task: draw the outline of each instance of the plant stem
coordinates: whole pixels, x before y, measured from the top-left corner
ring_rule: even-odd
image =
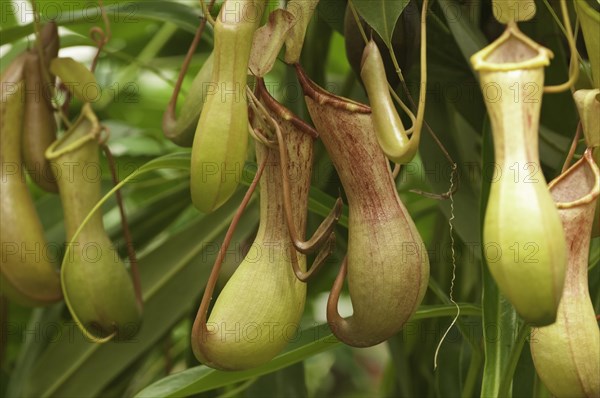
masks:
[[[530,332],[530,327],[524,324],[519,331],[519,333],[516,338],[513,348],[510,355],[499,386],[498,395],[501,397],[508,397],[512,395],[510,390],[512,386],[513,375],[519,360],[526,338]]]
[[[115,193],[121,219],[123,236],[125,241],[129,260],[130,262],[130,270],[136,297],[139,306],[143,309],[143,303],[141,282],[136,254],[133,244],[133,240],[130,231],[125,210],[121,189],[118,189]],[[106,156],[111,175],[115,186],[119,184],[119,180],[116,169],[116,162],[108,145],[104,144],[102,148]]]

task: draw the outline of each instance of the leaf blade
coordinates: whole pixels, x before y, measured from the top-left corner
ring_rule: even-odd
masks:
[[[168,376],[149,386],[137,394],[135,398],[147,398],[159,396],[166,397],[183,397],[207,391],[274,372],[301,361],[309,357],[336,347],[340,345],[336,338],[332,335],[327,324],[323,324],[307,329],[299,329],[297,341],[292,342],[284,352],[268,363],[259,367],[242,371],[219,371],[203,366],[199,366]],[[455,316],[456,309],[454,305],[426,305],[420,307],[410,320],[414,320],[444,316]],[[461,315],[480,315],[479,307],[469,304],[461,304]]]
[[[391,40],[395,26],[401,14],[408,4],[410,0],[397,0],[393,1],[387,0],[352,0],[352,3],[361,17],[381,36],[388,48],[392,48]]]
[[[510,360],[515,343],[514,333],[518,330],[519,319],[514,308],[507,299],[502,296],[489,270],[485,257],[482,252],[482,277],[483,281],[482,298],[482,315],[485,357],[481,390],[481,397],[498,397],[500,390],[505,370]],[[494,160],[491,131],[490,120],[486,119],[483,134],[483,147],[482,154],[483,164],[493,164]],[[491,172],[482,179],[481,196],[481,231],[483,231],[483,224],[491,183]],[[485,251],[485,243],[480,246]]]

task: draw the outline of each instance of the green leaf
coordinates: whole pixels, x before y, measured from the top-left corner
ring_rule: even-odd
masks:
[[[463,242],[474,244],[480,242],[480,236],[478,214],[472,211],[478,207],[479,201],[479,175],[473,171],[479,169],[480,160],[477,148],[479,137],[476,130],[467,123],[459,114],[455,104],[432,100],[426,106],[426,119],[438,136],[445,136],[442,142],[444,146],[458,166],[459,186],[454,195],[454,210],[455,218],[453,222],[455,231]],[[423,167],[415,167],[414,169],[422,174],[422,179],[428,181],[431,187],[431,191],[439,193],[447,192],[450,187],[451,164],[442,154],[436,142],[432,139],[430,134],[423,134],[420,150]],[[450,218],[450,206],[448,201],[437,201],[438,205],[445,215],[447,219]],[[471,101],[471,108],[476,108],[476,104]]]
[[[203,366],[194,367],[167,377],[151,385],[137,394],[136,398],[173,397],[182,397],[200,393],[274,372],[301,361],[318,353],[335,348],[340,344],[330,331],[328,325],[325,324],[306,329],[300,328],[293,340],[284,352],[265,365],[252,369],[241,371],[219,371]],[[414,320],[444,316],[454,316],[457,308],[453,305],[432,305],[430,306],[421,306],[410,320]],[[461,304],[461,314],[465,316],[480,314],[480,309],[476,306],[469,304]]]
[[[352,0],[352,3],[361,17],[381,36],[388,48],[392,48],[391,40],[395,26],[402,12],[411,0],[397,0],[393,1],[387,0]]]
[[[192,368],[165,378],[151,385],[136,395],[137,398],[150,397],[174,397],[187,396],[225,386],[233,383],[268,374],[303,360],[308,357],[335,347],[340,344],[329,330],[328,325],[320,325],[312,328],[298,330],[296,340],[290,344],[287,351],[261,367],[243,371],[229,372],[219,371],[203,366]]]
[[[499,390],[499,396],[511,397],[512,393],[513,382],[515,369],[516,369],[525,343],[531,332],[531,328],[526,325],[522,325],[517,336],[515,337],[510,356],[506,362],[506,367],[505,367]]]
[[[228,205],[175,235],[139,260],[145,306],[144,322],[139,332],[130,344],[111,343],[103,345],[91,343],[79,334],[74,339],[75,325],[71,323],[62,325],[61,337],[44,354],[27,384],[27,395],[35,396],[66,395],[93,395],[99,391],[134,359],[146,350],[189,310],[189,306],[204,285],[213,258],[217,251],[214,243],[226,228],[237,206],[236,200],[232,200]],[[132,173],[105,195],[89,213],[93,214],[115,191],[142,174],[165,168],[189,169],[189,153],[174,153],[148,162]],[[249,223],[254,226],[255,218],[240,223],[240,230],[247,232]],[[189,266],[194,260],[206,264],[200,270]],[[99,373],[95,368],[105,362],[103,371]],[[67,338],[67,330],[71,337]]]
[[[254,398],[270,396],[293,398],[303,398],[308,396],[307,386],[306,388],[304,365],[301,361],[288,367],[261,377],[257,380],[251,379],[247,382],[251,383],[243,393],[243,397],[248,398]],[[227,396],[232,396],[230,392]]]
[[[485,261],[485,256],[481,253],[483,282],[482,302],[484,346],[485,358],[481,391],[481,397],[498,397],[505,370],[511,361],[513,348],[515,344],[515,335],[518,328],[519,319],[513,307],[501,294],[491,274]],[[488,120],[486,120],[483,135],[483,164],[493,164],[494,158],[491,133],[491,127]],[[484,219],[491,183],[492,173],[485,173],[482,183],[481,202],[480,210],[482,223]],[[483,223],[480,230],[483,231]],[[486,246],[482,245],[482,251]]]
[[[52,396],[95,396],[116,377],[144,353],[151,348],[180,320],[188,314],[205,284],[217,251],[216,242],[220,242],[241,197],[239,194],[221,209],[200,219],[170,237],[159,246],[139,259],[144,301],[144,318],[141,328],[132,341],[125,343],[110,342],[102,345],[89,342],[78,332],[72,322],[65,323],[58,330],[57,338],[38,360],[31,376],[26,382],[23,396],[47,397]],[[253,229],[255,222],[253,217],[242,219],[238,227],[244,234]],[[41,325],[41,329],[60,326],[56,324],[50,325]]]
[[[320,19],[324,20],[331,28],[341,34],[343,34],[344,30],[344,20],[343,16],[346,9],[346,0],[329,0],[325,1],[319,1],[315,14],[318,15]],[[303,53],[305,50],[303,47]]]
[[[150,241],[157,236],[169,226],[191,203],[189,196],[189,184],[186,182],[175,188],[153,197],[150,203],[146,203],[139,207],[127,217],[132,240],[135,249],[139,251]],[[119,222],[113,229],[106,229],[110,236],[116,236],[115,246],[118,250],[120,256],[127,257],[127,244],[123,236],[122,227]],[[147,193],[146,189],[143,193]]]
[[[165,168],[174,169],[189,170],[191,159],[191,152],[177,152],[171,154],[165,155],[150,161],[138,169],[127,178],[127,180],[133,179],[143,173],[159,169],[167,169]]]
[[[590,270],[597,266],[600,262],[600,237],[595,237],[591,239],[590,246],[590,251],[589,256],[588,267]]]
[[[12,374],[5,391],[4,396],[14,398],[23,396],[22,392],[23,386],[23,381],[30,377],[33,368],[47,341],[34,334],[23,334],[24,341]],[[55,324],[58,320],[61,312],[64,308],[64,303],[59,303],[45,309],[38,308],[33,310],[27,325],[27,330],[35,330],[40,325]]]
[[[440,4],[444,12],[447,21],[447,25],[452,33],[466,61],[470,64],[469,60],[472,55],[487,45],[487,41],[481,30],[471,22],[471,18],[464,17],[469,13],[463,13],[460,4],[453,0],[440,0]]]
[[[600,88],[600,13],[594,10],[591,6],[587,4],[585,0],[576,0],[574,3],[581,25],[589,58],[591,64],[594,83],[595,88]]]
[[[152,1],[141,1],[137,2],[128,2],[110,5],[105,7],[106,12],[112,25],[127,24],[131,25],[143,20],[150,20],[163,22],[170,21],[190,33],[194,33],[199,23],[199,10],[178,2],[171,2],[167,3]],[[94,23],[98,24],[101,20],[99,8],[89,4],[83,10],[73,9],[73,3],[68,1],[60,7],[60,3],[55,4],[51,7],[42,7],[42,10],[46,9],[54,14],[44,18],[43,14],[41,22],[45,22],[50,18],[55,18],[56,23],[61,26],[65,26]],[[0,45],[11,43],[28,35],[34,33],[33,23],[22,25],[0,30]],[[211,30],[210,25],[206,28]]]
[[[546,85],[559,84],[569,79],[568,67],[569,63],[569,55],[564,43],[564,34],[558,26],[557,21],[547,7],[539,6],[534,19],[529,22],[521,24],[523,33],[552,51],[554,56],[549,66],[544,69],[544,80]],[[561,93],[544,95],[542,101],[540,124],[550,127],[554,132],[566,138],[566,145],[556,139],[555,143],[562,148],[562,154],[563,162],[566,155],[579,120],[576,108],[573,103],[572,93],[568,90]],[[562,160],[560,167],[554,170],[559,173],[562,166]],[[546,154],[542,151],[541,155]]]

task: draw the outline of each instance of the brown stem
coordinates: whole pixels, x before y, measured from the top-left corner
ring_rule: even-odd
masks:
[[[36,38],[36,48],[38,55],[40,63],[40,68],[42,72],[42,76],[45,86],[51,90],[51,94],[54,98],[55,93],[53,92],[54,86],[51,80],[49,71],[47,67],[46,56],[44,49],[44,44],[41,36],[40,21],[40,17],[36,7],[36,1],[32,0],[31,2],[34,14],[34,27]]]
[[[289,159],[281,128],[262,103],[251,90],[247,89],[250,107],[263,127],[275,133],[276,140],[270,140],[260,133],[261,128],[254,128],[250,125],[251,134],[270,148],[279,150],[280,164],[280,169],[282,181],[283,204],[289,236],[293,245],[289,253],[293,271],[300,281],[305,282],[320,269],[332,252],[335,246],[335,236],[333,229],[340,217],[343,203],[339,197],[334,208],[308,241],[301,241],[295,227],[292,204],[292,196],[288,173]],[[265,87],[264,81],[261,77],[257,82],[256,88],[257,94],[273,114],[285,121],[290,123],[302,133],[307,134],[313,138],[319,136],[315,130],[273,98]],[[305,272],[300,268],[296,250],[306,255],[320,248],[321,249],[309,270]]]
[[[48,87],[49,91],[50,97],[56,100],[57,97],[54,79],[51,75],[48,67],[50,60],[46,60],[47,57],[45,52],[44,45],[41,35],[41,31],[39,26],[40,22],[40,18],[36,8],[36,1],[32,0],[31,2],[34,15],[34,28],[36,36],[36,45],[40,63],[40,69],[41,69],[45,87]],[[70,98],[70,93],[62,83],[63,90],[66,94],[66,101],[64,105],[54,107],[67,129],[70,127],[70,122],[68,118],[68,102]]]
[[[143,308],[143,301],[139,269],[136,255],[124,207],[121,189],[118,189],[115,194],[120,214],[123,234],[126,244],[128,256],[130,263],[132,280],[133,282],[136,298],[140,307]],[[115,166],[115,160],[107,144],[102,144],[102,148],[106,156],[114,186],[118,185],[119,181]]]
[[[206,25],[209,14],[206,14],[201,20],[200,24],[196,30],[195,35],[186,55],[176,82],[173,93],[170,99],[163,117],[163,125],[175,124],[176,119],[176,113],[175,115],[177,101],[185,76],[187,72],[193,56],[200,42]],[[210,11],[214,4],[215,0],[211,0],[207,10]]]
[[[570,166],[570,164],[574,156],[582,131],[582,124],[580,121],[577,127],[575,135],[572,141],[571,146],[568,153],[562,168],[561,173],[561,174],[566,172],[566,171]]]
[[[90,69],[93,73],[97,65],[98,59],[104,47],[108,42],[110,40],[111,36],[110,22],[108,18],[104,7],[103,0],[98,0],[98,2],[101,14],[105,27],[105,31],[98,27],[92,27],[90,30],[90,36],[95,42],[97,46],[97,51],[93,59]]]

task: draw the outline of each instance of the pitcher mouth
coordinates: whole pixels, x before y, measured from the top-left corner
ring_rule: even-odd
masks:
[[[83,105],[79,118],[75,121],[64,135],[49,146],[44,154],[49,161],[57,158],[80,147],[89,141],[98,139],[102,130],[99,122],[89,103]]]
[[[520,31],[515,22],[510,22],[503,34],[495,41],[472,56],[471,60],[474,70],[479,71],[507,71],[538,68],[549,65],[553,55],[552,51],[544,47],[532,40]]]
[[[559,196],[561,200],[556,203],[557,208],[562,209],[566,209],[590,203],[600,196],[600,171],[593,158],[592,153],[592,149],[588,148],[580,160],[570,167],[567,171],[551,181],[548,187],[556,200]],[[559,182],[572,178],[579,168],[586,168],[585,172],[587,175],[586,181],[573,185],[573,188],[568,191],[555,192],[559,189],[557,186]]]

